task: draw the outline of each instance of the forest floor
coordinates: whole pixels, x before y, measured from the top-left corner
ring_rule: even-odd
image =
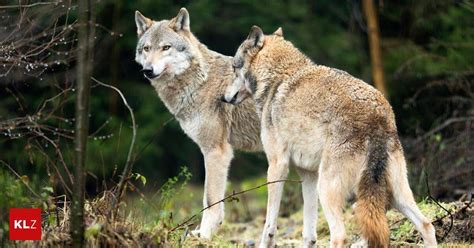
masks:
[[[266,197],[267,191],[266,186],[243,194],[225,203],[226,219],[212,240],[207,241],[184,234],[189,232],[196,228],[200,220],[200,215],[192,221],[193,225],[172,242],[176,243],[179,239],[179,246],[186,247],[253,247],[257,246],[263,229],[266,206]],[[438,239],[441,247],[474,247],[474,204],[465,200],[448,203],[441,202],[441,207],[431,200],[421,200],[418,205],[422,212],[433,221]],[[277,243],[278,247],[299,247],[303,224],[301,186],[296,183],[286,183],[278,222]],[[395,210],[391,210],[387,213],[391,234],[390,238],[392,247],[415,247],[422,244],[422,239],[411,223],[405,217]],[[202,187],[187,186],[180,192],[175,192],[173,201],[167,207],[174,210],[173,217],[175,225],[185,220],[194,213],[198,213],[201,208],[202,200]],[[352,244],[359,241],[352,208],[348,205],[345,212],[346,229],[348,236],[348,243]],[[318,241],[318,247],[327,247],[329,242],[329,228],[321,209],[319,207],[319,221],[317,227]],[[127,203],[130,209],[145,211],[143,216],[135,215],[134,219],[141,220],[145,223],[149,220],[151,209],[146,210],[146,206],[151,204],[141,201],[132,200]],[[264,179],[235,183],[230,183],[227,192],[237,192],[251,188],[264,183]],[[453,219],[452,228],[451,226],[451,214]]]
[[[196,227],[200,220],[199,214],[191,221],[189,227],[173,230],[178,224],[200,211],[201,207],[202,187],[185,185],[177,189],[160,196],[155,193],[128,192],[128,198],[122,204],[124,210],[118,219],[111,221],[106,213],[110,210],[110,197],[106,194],[96,198],[86,204],[86,238],[88,247],[102,247],[106,246],[121,247],[255,247],[258,243],[264,222],[266,203],[266,187],[250,191],[226,202],[226,219],[216,235],[209,241],[186,235]],[[440,247],[474,247],[474,205],[467,201],[457,201],[449,203],[440,203],[443,209],[431,200],[423,200],[417,204],[422,212],[433,221]],[[279,247],[299,247],[303,223],[300,185],[287,183],[278,222],[277,243]],[[39,242],[27,242],[17,241],[11,246],[20,247],[37,247],[38,245],[52,247],[70,246],[70,238],[68,232],[68,208],[58,208],[55,214],[45,217],[43,231],[43,240]],[[391,210],[387,213],[391,234],[391,247],[415,247],[422,244],[421,238],[411,223],[398,212]],[[349,245],[359,240],[352,210],[348,205],[345,212],[345,223]],[[318,240],[318,247],[327,247],[329,240],[329,229],[321,209],[317,228]],[[235,184],[230,184],[228,192],[237,192],[262,184],[254,181]]]
[[[425,200],[417,204],[424,214],[433,221],[436,231],[437,238],[440,243],[440,247],[474,247],[474,205],[466,201],[462,202],[440,203],[446,210],[443,209],[435,203],[429,200]],[[198,246],[207,247],[252,247],[257,246],[263,229],[265,212],[265,205],[260,209],[255,209],[249,211],[254,213],[251,219],[243,222],[225,221],[214,238],[210,241],[204,241],[197,238],[187,238],[182,245],[185,247],[194,247]],[[395,210],[391,210],[387,213],[391,234],[390,238],[392,247],[416,247],[422,245],[422,240],[419,234],[411,223],[401,214]],[[301,208],[292,213],[287,213],[283,211],[282,216],[278,220],[277,247],[299,247],[303,225],[303,214]],[[329,241],[329,228],[321,209],[319,208],[319,219],[317,227],[317,241],[318,247],[328,247]],[[352,208],[347,207],[345,213],[345,225],[348,236],[348,243],[351,244],[355,243],[359,240]],[[237,203],[232,206],[227,205],[226,213],[230,219],[235,218],[239,211],[235,209],[239,203]],[[445,210],[451,211],[453,218],[453,223],[451,228],[451,217]],[[288,206],[288,203],[283,202],[282,207]],[[247,198],[252,198],[252,196],[247,196]],[[248,201],[253,199],[244,199]]]
[[[450,230],[450,216],[444,217],[447,213],[434,204],[423,202],[418,205],[429,218],[436,219],[441,218],[441,220],[434,222],[438,238],[447,235],[440,244],[440,247],[474,247],[473,239],[474,237],[474,210],[472,207],[463,209],[466,205],[460,202],[448,204],[442,203],[443,206],[455,214],[452,228]],[[216,237],[209,241],[203,241],[196,238],[190,238],[183,243],[185,247],[195,247],[201,245],[205,247],[209,246],[246,247],[253,247],[258,243],[263,226],[264,220],[263,216],[259,216],[252,221],[244,223],[228,223],[223,224]],[[391,234],[391,245],[394,247],[415,247],[421,245],[422,241],[420,236],[411,223],[398,212],[392,210],[388,212]],[[279,218],[279,227],[277,235],[277,245],[280,247],[299,247],[301,237],[303,220],[302,211],[300,210],[288,217],[283,217]],[[317,231],[318,235],[318,247],[328,247],[329,241],[329,231],[328,226],[323,214],[320,211]],[[348,244],[355,244],[360,238],[356,235],[356,227],[354,221],[353,212],[350,208],[345,212],[346,230],[348,234]]]

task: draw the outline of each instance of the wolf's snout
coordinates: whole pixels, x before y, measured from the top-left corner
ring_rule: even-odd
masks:
[[[226,103],[235,104],[237,99],[238,93],[240,92],[236,92],[235,95],[231,96],[233,97],[231,98],[227,96],[223,96],[221,97],[221,101],[225,102]]]
[[[154,74],[154,73],[153,69],[142,69],[143,74],[146,78],[151,79],[155,78],[159,75]]]

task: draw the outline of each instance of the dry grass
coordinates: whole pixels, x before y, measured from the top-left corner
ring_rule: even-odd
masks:
[[[173,232],[168,231],[182,219],[199,210],[202,188],[188,186],[184,192],[176,195],[173,201],[168,204],[169,210],[158,212],[154,206],[160,204],[145,200],[153,198],[144,196],[127,199],[122,205],[121,214],[114,220],[108,219],[112,198],[111,194],[107,192],[86,204],[86,238],[88,247],[164,247],[252,247],[258,244],[260,233],[264,223],[265,201],[265,189],[250,192],[239,198],[241,200],[226,203],[227,218],[217,234],[210,242],[183,235],[190,230],[181,229]],[[279,218],[279,229],[277,234],[278,246],[283,247],[297,247],[301,239],[302,225],[303,219],[300,198],[295,192],[299,189],[299,185],[287,186],[286,192],[287,198],[291,198],[296,207],[283,204],[282,212],[284,216]],[[24,242],[8,243],[7,245],[23,247],[35,247],[39,246],[56,247],[70,246],[68,219],[69,209],[66,205],[56,209],[44,219],[43,240],[39,242]],[[466,207],[465,203],[456,202],[442,205],[454,213],[454,225],[441,247],[474,247],[474,206]],[[423,242],[412,224],[396,211],[388,211],[391,230],[391,244],[395,247],[417,247]],[[448,228],[450,221],[449,217],[441,218],[445,216],[446,212],[430,201],[424,201],[418,204],[423,213],[433,220],[438,219],[435,223],[437,235],[442,236]],[[351,208],[347,208],[345,212],[346,227],[349,244],[358,241],[357,231],[353,217],[353,212]],[[323,214],[320,210],[318,229],[318,246],[326,247],[329,240],[329,230]],[[233,185],[241,190],[254,185]]]

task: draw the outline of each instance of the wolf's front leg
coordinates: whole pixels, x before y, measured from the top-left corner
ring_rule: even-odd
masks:
[[[280,204],[284,186],[284,182],[271,183],[279,180],[283,180],[287,178],[288,173],[289,169],[289,165],[288,161],[278,157],[274,158],[269,157],[268,161],[269,165],[268,171],[267,180],[271,184],[268,184],[268,197],[266,219],[264,228],[261,239],[260,246],[262,248],[271,247],[275,247],[276,243],[276,239],[277,221]]]
[[[228,170],[231,161],[233,157],[233,150],[229,143],[225,143],[204,153],[205,167],[205,185],[203,201],[203,206],[205,208],[223,199],[225,193]],[[220,224],[221,224],[224,218],[224,203],[219,203],[204,211],[201,222],[200,228],[198,232],[199,236],[206,239],[210,239],[212,235]]]

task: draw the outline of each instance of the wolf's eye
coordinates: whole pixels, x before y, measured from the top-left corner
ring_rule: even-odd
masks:
[[[162,48],[163,51],[169,50],[171,47],[170,45],[164,45]]]
[[[149,52],[151,50],[150,46],[144,46],[143,49],[145,52]]]

